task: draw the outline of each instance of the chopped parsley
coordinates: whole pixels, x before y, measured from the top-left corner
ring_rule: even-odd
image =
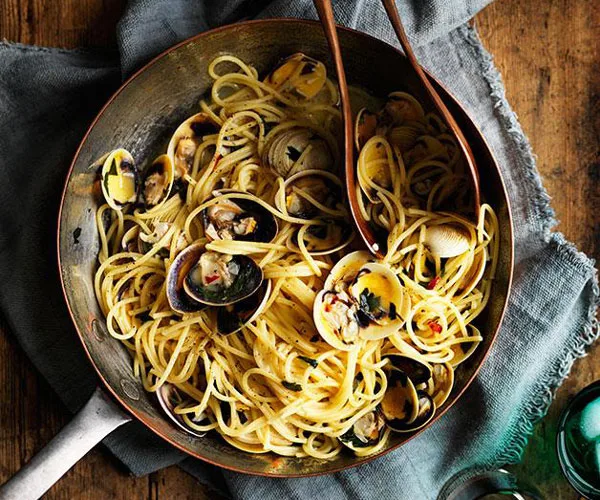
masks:
[[[302,152],[292,146],[288,146],[286,154],[292,161],[296,162],[300,157],[302,153]]]
[[[315,359],[304,356],[299,356],[298,358],[305,362],[314,368],[318,367],[318,363]]]
[[[282,383],[283,386],[288,389],[292,391],[298,392],[302,390],[302,386],[300,384],[296,383],[294,383],[283,380]]]

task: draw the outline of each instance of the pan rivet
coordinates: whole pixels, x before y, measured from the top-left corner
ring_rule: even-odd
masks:
[[[105,340],[107,334],[105,329],[101,321],[97,319],[94,319],[91,324],[91,328],[93,335],[97,341],[102,342]]]
[[[123,391],[129,398],[135,401],[139,400],[140,394],[138,389],[135,384],[130,381],[126,379],[121,379],[120,384]]]

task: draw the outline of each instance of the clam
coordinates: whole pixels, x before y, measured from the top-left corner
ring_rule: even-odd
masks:
[[[413,165],[421,161],[437,159],[445,161],[449,160],[447,149],[439,140],[431,136],[425,135],[418,138],[414,146],[409,150],[403,153],[403,158],[406,164]]]
[[[393,92],[388,95],[388,99],[382,112],[381,122],[397,125],[410,121],[420,121],[424,119],[424,111],[420,103],[410,94],[403,92]]]
[[[281,211],[285,211],[292,216],[304,219],[310,219],[320,216],[342,216],[346,214],[343,205],[342,187],[340,180],[333,174],[316,170],[307,170],[291,177],[284,183],[285,199],[285,209],[279,206],[276,199],[276,204]],[[331,213],[325,212],[322,207],[327,208]]]
[[[355,124],[355,145],[358,151],[360,151],[366,142],[372,137],[376,135],[378,123],[377,114],[374,113],[363,107],[357,114]]]
[[[442,258],[448,258],[455,257],[464,253],[470,249],[470,241],[465,231],[455,226],[445,224],[441,225],[431,226],[427,228],[425,237],[423,241],[424,245],[428,248],[432,255]]]
[[[212,251],[204,251],[198,257],[183,279],[183,287],[188,296],[202,304],[216,306],[223,306],[236,303],[250,296],[259,288],[263,281],[263,271],[251,258],[244,255],[230,255]]]
[[[432,368],[427,364],[407,355],[399,354],[386,354],[384,358],[389,359],[391,366],[407,375],[411,380],[415,386],[425,383],[432,377]]]
[[[159,403],[163,411],[170,419],[174,423],[180,428],[188,433],[197,437],[204,437],[206,433],[199,432],[189,427],[180,414],[175,413],[175,408],[186,401],[179,391],[173,384],[165,383],[157,389],[156,394]],[[198,418],[191,419],[199,422],[207,418],[202,415]]]
[[[291,97],[303,99],[309,99],[315,96],[320,92],[324,85],[326,80],[326,68],[321,62],[301,53],[297,53],[286,58],[280,66],[267,76],[265,83],[275,89],[282,95],[287,98]]]
[[[293,127],[272,131],[267,138],[263,152],[262,161],[278,175],[284,178],[288,178],[299,172],[307,170],[332,170],[336,167],[334,157],[326,140],[309,128],[301,127]]]
[[[230,197],[219,199],[224,193],[228,195],[237,193],[244,195],[248,193],[225,190],[212,192],[214,196],[218,201],[207,208],[201,214],[205,235],[210,240],[222,240],[227,239],[268,243],[274,239],[278,230],[277,220],[273,214],[259,203],[245,198]]]
[[[379,411],[375,410],[365,414],[356,421],[348,431],[339,437],[339,440],[346,446],[351,449],[363,448],[376,445],[382,439],[385,428],[385,420]]]
[[[419,397],[416,389],[413,383],[407,375],[401,371],[392,367],[386,371],[388,385],[383,398],[380,404],[380,410],[388,425],[392,430],[402,429],[411,424],[418,418],[419,412]]]
[[[389,164],[387,160],[387,152],[383,143],[377,142],[376,144],[372,144],[367,147],[362,149],[360,155],[359,160],[364,166],[362,171],[359,175],[359,183],[361,188],[371,203],[377,204],[382,202],[377,196],[375,192],[371,192],[371,187],[364,182],[363,176],[365,176],[375,184],[388,191],[392,186],[392,177]]]
[[[186,175],[190,170],[193,164],[195,153],[204,136],[214,134],[219,132],[219,125],[206,113],[200,112],[190,117],[180,124],[173,135],[167,147],[167,153],[175,169],[174,178],[178,179]]]
[[[351,227],[345,220],[324,218],[321,224],[308,226],[303,236],[303,242],[308,252],[312,255],[317,256],[330,254],[340,250],[345,247],[352,241],[354,234]]]
[[[434,415],[436,410],[436,406],[431,396],[424,391],[416,391],[418,408],[416,417],[411,421],[393,420],[391,421],[386,421],[389,428],[397,432],[412,432],[420,429],[430,422]]]
[[[361,267],[356,277],[349,287],[350,292],[358,306],[357,315],[361,328],[360,337],[366,340],[375,340],[384,338],[398,331],[403,325],[410,309],[410,299],[401,284],[398,278],[389,267],[378,263],[367,263]]]
[[[372,255],[366,251],[355,251],[345,256],[337,262],[330,272],[324,284],[324,289],[334,289],[341,283],[350,282],[355,278],[362,266],[373,261]]]
[[[432,395],[435,406],[438,408],[442,406],[449,396],[454,384],[454,369],[450,363],[433,364],[432,374],[434,391]]]
[[[457,343],[452,345],[451,348],[454,354],[453,358],[450,360],[450,364],[454,369],[460,364],[470,357],[477,348],[481,341],[479,340],[472,340],[474,341]],[[474,330],[474,334],[480,338],[480,331],[471,325],[468,326]]]
[[[117,149],[108,154],[104,161],[101,172],[101,186],[103,194],[109,206],[115,210],[120,210],[137,200],[137,193],[139,178],[137,167],[135,165],[133,156],[126,149]]]
[[[175,311],[181,313],[189,313],[198,311],[204,309],[205,305],[194,300],[184,291],[184,280],[192,268],[198,261],[204,250],[204,245],[200,243],[196,243],[189,246],[179,253],[172,263],[167,274],[166,281],[166,294],[170,307]]]
[[[403,325],[410,306],[408,297],[395,274],[386,266],[373,262],[367,252],[353,252],[342,259],[334,266],[325,282],[324,289],[316,296],[313,308],[313,317],[318,331],[323,339],[333,347],[343,350],[352,350],[358,343],[360,339],[369,340],[380,339],[398,331]]]
[[[261,313],[269,298],[271,290],[271,280],[265,280],[256,292],[241,301],[218,308],[217,313],[217,329],[220,334],[227,335],[235,333],[252,321]]]
[[[154,160],[152,164],[148,167],[144,173],[144,178],[142,186],[142,197],[146,207],[151,207],[159,205],[165,201],[170,196],[175,178],[175,170],[170,155],[164,154]]]

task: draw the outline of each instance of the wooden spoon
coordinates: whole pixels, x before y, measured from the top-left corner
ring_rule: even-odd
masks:
[[[379,258],[383,258],[382,250],[372,229],[364,219],[360,211],[358,203],[359,190],[356,182],[352,116],[347,83],[331,4],[330,0],[314,0],[332,55],[337,75],[341,101],[344,138],[344,164],[346,189],[352,217],[359,232],[369,251]],[[460,128],[435,90],[419,64],[409,42],[400,19],[394,0],[381,0],[400,43],[409,61],[426,90],[433,104],[448,125],[467,161],[473,192],[474,211],[478,216],[480,204],[479,179],[473,154]]]
[[[314,0],[314,4],[319,15],[332,55],[337,77],[340,94],[344,137],[344,164],[346,189],[352,217],[359,232],[369,251],[379,258],[383,258],[381,247],[371,229],[361,214],[358,202],[358,194],[355,173],[354,148],[352,114],[348,89],[341,53],[339,41],[334,20],[333,12],[330,0]]]

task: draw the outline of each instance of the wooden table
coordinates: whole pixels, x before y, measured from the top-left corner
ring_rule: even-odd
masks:
[[[478,15],[475,21],[485,46],[491,51],[504,78],[508,96],[538,156],[538,165],[560,222],[558,228],[583,251],[598,259],[600,255],[600,140],[600,2],[593,0],[498,0]],[[0,317],[0,483],[16,471],[50,440],[71,417],[12,338]],[[0,0],[0,37],[28,44],[69,47],[110,45],[115,42],[114,27],[125,4],[125,0],[64,0],[52,2],[41,0]],[[47,495],[47,499],[152,499],[214,498],[192,478],[175,467],[140,478],[130,477],[106,451],[100,448],[91,452],[64,477]],[[558,392],[548,415],[538,425],[526,451],[523,463],[515,468],[518,474],[524,474],[545,492],[549,500],[578,498],[562,478],[555,458],[554,441],[558,415],[571,395],[600,377],[600,344],[575,364],[571,375]]]

